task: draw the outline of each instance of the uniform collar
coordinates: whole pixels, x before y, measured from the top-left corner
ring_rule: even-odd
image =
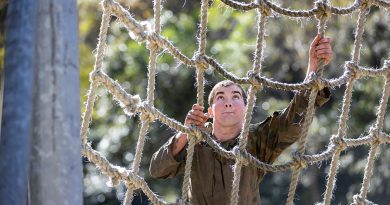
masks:
[[[215,140],[215,141],[219,143],[220,146],[229,151],[230,150],[235,146],[238,145],[239,139],[239,135],[236,136],[236,137],[229,140],[223,142],[219,142],[213,133],[211,137]]]

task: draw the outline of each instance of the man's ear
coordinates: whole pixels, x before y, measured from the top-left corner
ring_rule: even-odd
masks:
[[[213,118],[213,112],[211,107],[209,107],[208,110],[208,114],[210,118]]]

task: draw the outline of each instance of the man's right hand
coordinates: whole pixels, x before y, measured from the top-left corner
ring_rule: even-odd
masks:
[[[191,109],[188,113],[185,119],[184,125],[188,127],[192,125],[193,125],[201,129],[205,128],[205,124],[209,117],[207,113],[203,113],[204,107],[201,106],[197,104],[194,104]],[[175,140],[174,140],[172,152],[173,156],[175,156],[184,148],[188,141],[187,134],[185,133],[180,132],[175,136]]]
[[[188,127],[188,126],[193,125],[198,127],[199,128],[204,128],[205,124],[207,121],[209,117],[208,114],[203,112],[204,108],[198,104],[194,104],[192,107],[192,110],[189,111],[185,119],[184,125]]]

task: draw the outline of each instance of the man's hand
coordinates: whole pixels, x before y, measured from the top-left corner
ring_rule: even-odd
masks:
[[[204,126],[209,117],[208,114],[203,112],[204,109],[205,108],[197,104],[195,104],[192,106],[192,110],[189,111],[185,119],[184,125],[187,126],[193,125],[198,127],[199,128],[204,128]]]
[[[321,37],[318,33],[317,35],[313,41],[310,46],[309,53],[309,64],[307,72],[307,76],[308,76],[310,72],[315,72],[317,69],[320,60],[323,60],[324,64],[325,65],[330,64],[328,63],[332,60],[333,54],[332,48],[330,43],[332,42],[331,38],[323,37]]]
[[[207,113],[203,113],[204,107],[201,106],[197,104],[192,105],[192,110],[189,111],[185,119],[184,125],[188,127],[191,125],[197,126],[199,128],[204,128],[205,124],[209,117]],[[175,139],[173,145],[172,152],[173,156],[175,156],[184,148],[188,141],[187,134],[180,132],[175,136]]]

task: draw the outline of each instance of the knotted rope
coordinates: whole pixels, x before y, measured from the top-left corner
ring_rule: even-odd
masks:
[[[332,7],[326,0],[317,1],[314,8],[307,10],[294,10],[283,8],[267,0],[261,0],[250,3],[243,3],[230,0],[220,0],[234,9],[243,10],[257,9],[258,15],[258,31],[253,68],[246,77],[239,78],[224,68],[214,59],[206,55],[206,41],[208,5],[208,0],[202,0],[201,9],[201,18],[198,42],[199,47],[193,58],[187,57],[167,39],[161,35],[161,4],[160,0],[154,0],[154,31],[149,31],[133,18],[131,14],[119,4],[112,0],[102,0],[103,13],[94,68],[90,75],[90,87],[80,133],[82,141],[82,153],[106,175],[110,178],[110,182],[114,187],[122,180],[128,189],[125,196],[124,204],[131,204],[134,189],[141,189],[154,204],[167,204],[154,194],[147,185],[143,178],[138,175],[145,139],[151,122],[157,120],[176,130],[188,134],[189,138],[182,194],[182,198],[177,200],[176,204],[188,204],[190,174],[195,144],[202,139],[221,156],[231,159],[235,159],[234,174],[231,197],[231,204],[237,204],[239,200],[239,186],[242,166],[252,166],[266,171],[277,172],[293,169],[287,204],[292,204],[299,176],[300,170],[309,165],[332,158],[323,204],[330,205],[339,163],[340,152],[350,147],[354,147],[367,144],[371,145],[360,194],[353,197],[353,204],[375,204],[366,199],[370,181],[373,171],[373,165],[377,149],[381,143],[390,143],[390,135],[382,132],[384,117],[390,93],[390,61],[385,61],[382,69],[366,68],[359,65],[362,38],[366,16],[371,6],[375,6],[386,9],[390,8],[390,3],[380,0],[357,0],[351,5],[345,8]],[[343,15],[352,13],[360,8],[351,62],[346,62],[344,75],[334,79],[326,79],[321,77],[321,72],[311,75],[310,79],[301,83],[291,84],[273,81],[261,75],[261,64],[263,60],[264,40],[264,34],[266,19],[273,12],[292,17],[308,17],[315,16],[318,21],[318,32],[324,36],[327,19],[332,15]],[[229,152],[211,138],[209,133],[192,126],[187,127],[154,108],[155,75],[157,51],[164,49],[178,60],[189,66],[196,67],[197,77],[197,103],[204,107],[204,70],[210,66],[223,76],[237,83],[250,85],[248,103],[245,115],[245,120],[239,141],[239,145]],[[272,165],[260,161],[246,151],[247,139],[252,112],[256,101],[255,95],[263,86],[289,91],[296,90],[303,92],[310,90],[308,106],[300,137],[298,150],[293,155],[293,160],[280,165]],[[96,99],[96,91],[99,85],[103,85],[130,117],[139,113],[142,123],[136,150],[135,158],[130,170],[111,165],[101,154],[93,150],[87,140],[87,136],[92,114],[93,106]],[[150,50],[150,56],[148,74],[147,98],[144,102],[138,95],[128,94],[121,86],[102,71],[102,66],[106,44],[106,37],[111,15],[115,15],[125,26],[134,40],[141,42],[145,42]],[[325,87],[336,87],[344,84],[346,86],[337,134],[332,137],[327,149],[318,154],[304,155],[307,135],[314,113],[314,104],[317,91]],[[376,77],[381,76],[385,79],[382,98],[378,110],[376,123],[370,131],[369,135],[353,139],[346,138],[346,123],[348,119],[354,82],[364,76]],[[322,70],[323,63],[319,63],[317,70]]]
[[[261,70],[261,63],[263,60],[264,36],[266,19],[270,13],[268,9],[261,7],[258,11],[258,31],[254,61],[252,72],[255,76],[256,75],[260,74]],[[256,99],[255,93],[261,88],[256,84],[250,86],[249,90],[248,99],[244,120],[243,131],[242,129],[241,134],[239,140],[239,150],[242,151],[246,150],[247,140],[251,118]],[[241,168],[243,164],[242,160],[238,158],[235,164],[233,169],[234,171],[234,175],[231,194],[231,199],[230,204],[233,205],[238,204],[239,196],[239,187],[241,175]]]

